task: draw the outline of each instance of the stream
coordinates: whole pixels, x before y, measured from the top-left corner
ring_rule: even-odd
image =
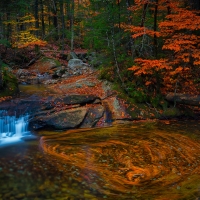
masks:
[[[4,146],[0,146],[0,200],[14,200],[18,199],[27,200],[101,200],[106,199],[111,200],[115,199],[138,200],[196,200],[200,198],[200,121],[154,121],[136,122],[125,123],[102,128],[72,130],[64,131],[41,130],[34,133],[34,139],[23,140]],[[32,91],[29,86],[20,88],[24,91],[27,89],[31,94]],[[39,87],[37,92],[41,91],[41,87]],[[43,92],[47,90],[42,87]]]

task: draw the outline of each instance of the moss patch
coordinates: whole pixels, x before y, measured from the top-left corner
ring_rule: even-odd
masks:
[[[53,73],[53,69],[58,67],[61,66],[60,62],[56,60],[51,58],[44,57],[42,58],[35,63],[29,67],[29,70],[33,70],[33,71],[35,70],[41,74],[47,73],[51,74]]]
[[[18,91],[18,85],[17,78],[14,76],[9,68],[10,67],[3,67],[1,71],[1,86],[0,97],[9,96],[16,94]]]
[[[61,65],[59,61],[58,60],[46,57],[43,57],[41,60],[41,62],[54,62],[56,66],[60,66]]]

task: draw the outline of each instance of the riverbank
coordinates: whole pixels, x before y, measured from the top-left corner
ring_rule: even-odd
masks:
[[[10,101],[2,102],[0,105],[0,109],[5,109],[12,113],[22,114],[28,112],[30,115],[30,128],[33,130],[44,128],[50,128],[63,130],[67,129],[82,128],[101,127],[119,123],[126,123],[126,121],[148,120],[163,119],[161,120],[180,119],[200,119],[200,110],[198,106],[190,106],[178,104],[171,103],[163,100],[157,108],[148,103],[138,103],[123,93],[117,85],[106,80],[99,80],[99,70],[89,66],[70,68],[70,74],[67,66],[62,66],[55,61],[49,58],[38,60],[34,65],[30,66],[29,70],[24,71],[19,70],[15,72],[20,83],[26,83],[25,85],[20,85],[19,89],[21,90],[20,94],[15,98]],[[53,78],[53,74],[59,74],[61,70],[66,72],[61,77]],[[35,79],[38,84],[28,85],[26,82],[30,82],[34,83]],[[46,76],[47,69],[50,74]],[[36,70],[39,74],[35,74]]]

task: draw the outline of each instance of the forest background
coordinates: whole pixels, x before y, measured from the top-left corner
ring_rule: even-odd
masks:
[[[89,63],[95,65],[100,72],[100,78],[109,80],[119,86],[125,95],[137,102],[142,103],[149,103],[155,107],[162,103],[165,95],[170,92],[177,93],[199,94],[200,87],[200,0],[87,0],[1,0],[0,5],[0,64],[1,68],[0,83],[1,90],[5,88],[9,79],[6,79],[7,67],[14,69],[26,66],[41,53],[40,49],[45,48],[52,51],[52,56],[56,52],[60,52],[59,56],[62,57],[65,50],[73,51],[77,49],[85,49],[89,52],[96,52],[97,57],[95,63]]]

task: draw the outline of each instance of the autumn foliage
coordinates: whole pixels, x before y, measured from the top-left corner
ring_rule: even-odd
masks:
[[[4,24],[11,27],[12,33],[10,40],[13,48],[22,48],[38,46],[44,46],[48,43],[47,42],[37,37],[35,33],[36,32],[39,30],[34,27],[35,25],[35,18],[33,15],[29,14],[28,16],[28,14],[22,17],[17,17],[17,19],[4,22]]]
[[[20,48],[33,47],[37,45],[38,46],[44,46],[48,43],[47,42],[40,39],[39,39],[32,34],[28,31],[22,31],[18,33],[17,36],[14,37],[13,40],[12,46],[15,47]]]
[[[167,14],[164,21],[158,23],[159,33],[149,30],[145,26],[135,27],[129,27],[133,33],[132,37],[135,38],[142,37],[146,34],[152,37],[160,37],[159,39],[163,41],[162,51],[165,59],[158,59],[154,57],[148,58],[139,58],[135,59],[135,65],[128,69],[134,72],[134,76],[142,78],[143,84],[151,88],[153,87],[157,90],[159,86],[160,92],[165,93],[169,91],[173,92],[192,93],[198,93],[199,89],[197,83],[199,82],[200,64],[200,38],[199,34],[200,26],[200,17],[199,12],[182,7],[181,1],[177,2],[173,1],[169,2],[164,8],[163,5],[163,1],[161,0],[158,3],[158,7],[161,6],[161,9],[166,9]],[[143,6],[149,1],[145,1],[145,4],[143,1]]]

